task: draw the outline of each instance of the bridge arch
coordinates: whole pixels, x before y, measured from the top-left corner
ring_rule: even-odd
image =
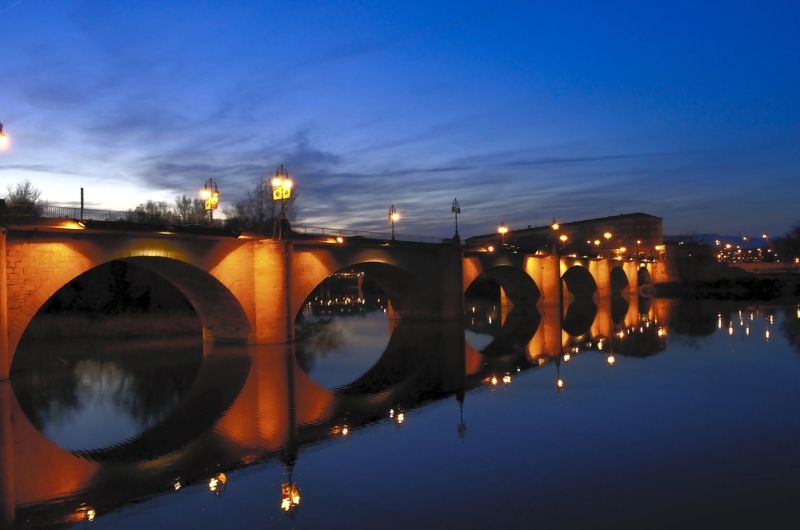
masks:
[[[616,266],[611,269],[610,276],[610,285],[612,294],[621,294],[627,289],[629,289],[630,284],[626,273],[622,266]]]
[[[647,285],[652,283],[651,275],[649,271],[646,266],[643,265],[638,268],[637,273],[638,285]]]
[[[466,287],[465,293],[479,281],[489,279],[494,281],[500,286],[507,297],[515,307],[534,307],[541,295],[539,288],[534,281],[523,269],[509,265],[497,265],[484,270]]]
[[[591,298],[597,290],[597,284],[591,273],[584,267],[578,265],[574,265],[566,270],[562,275],[562,279],[570,293],[576,298]]]
[[[14,327],[19,333],[10,339],[10,362],[13,363],[17,348],[24,334],[35,317],[48,301],[61,289],[90,271],[102,266],[116,261],[130,264],[148,271],[166,280],[183,295],[198,315],[202,326],[204,339],[208,341],[246,341],[250,332],[250,323],[244,310],[234,294],[229,289],[210,273],[187,262],[172,258],[156,256],[130,256],[98,262],[92,262],[87,259],[81,260],[71,267],[60,270],[61,274],[51,275],[37,288],[31,290],[25,304],[14,314]]]
[[[364,272],[386,293],[396,313],[403,319],[428,318],[438,314],[440,301],[437,290],[441,282],[438,273],[439,264],[434,260],[420,259],[419,249],[399,247],[375,247],[353,243],[348,243],[342,246],[307,246],[295,245],[291,263],[292,278],[288,318],[293,322],[312,293],[329,277],[340,272]]]
[[[362,273],[378,286],[388,297],[394,311],[402,318],[413,318],[420,306],[429,306],[432,302],[410,272],[399,266],[383,262],[372,261],[353,263],[332,272],[320,279],[318,283],[306,291],[310,283],[307,283],[297,295],[298,299],[302,298],[300,305],[293,308],[292,318],[296,318],[304,306],[316,290],[327,279],[336,274],[345,272]]]

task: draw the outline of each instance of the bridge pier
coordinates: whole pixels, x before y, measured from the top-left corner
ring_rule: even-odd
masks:
[[[611,260],[605,258],[595,260],[591,260],[589,263],[589,271],[594,279],[597,287],[597,296],[601,299],[609,298],[611,294]]]
[[[0,382],[9,378],[11,356],[9,348],[8,309],[7,282],[7,243],[6,245],[7,231],[4,227],[0,227]]]
[[[9,381],[0,381],[0,528],[10,528],[15,516],[16,497],[15,490],[15,470],[13,454],[13,436],[10,399],[12,391]]]
[[[290,342],[294,339],[294,315],[290,314],[292,305],[291,300],[292,285],[291,284],[293,243],[284,241],[261,240],[255,243],[254,253],[255,315],[255,342],[259,344],[282,344]]]
[[[553,305],[558,304],[561,297],[561,276],[559,258],[552,256],[541,257],[537,256],[530,256],[525,259],[524,266],[525,272],[534,282],[540,289],[539,304]]]

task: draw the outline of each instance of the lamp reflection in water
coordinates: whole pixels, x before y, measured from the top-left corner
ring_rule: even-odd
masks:
[[[282,483],[281,488],[281,500],[280,507],[285,512],[289,512],[295,510],[300,504],[301,498],[300,491],[296,484],[291,481],[291,474],[290,472],[289,482]]]
[[[609,353],[609,354],[607,357],[606,361],[609,366],[614,366],[616,363],[616,358],[614,354],[613,353]]]
[[[227,483],[227,476],[223,473],[219,473],[213,477],[209,480],[208,487],[209,491],[220,497]]]
[[[560,376],[560,360],[556,358],[555,366],[556,364],[556,374],[555,387],[557,392],[563,391],[565,387],[565,383],[564,379]],[[566,362],[569,360],[570,356],[567,352],[560,357]]]
[[[398,409],[391,408],[389,412],[389,418],[393,420],[395,424],[399,426],[404,423],[405,419],[404,413]]]
[[[457,430],[459,438],[462,439],[465,437],[467,426],[464,420],[464,416],[463,411],[464,406],[465,392],[461,389],[457,394],[457,400],[459,404],[459,422],[457,426]]]

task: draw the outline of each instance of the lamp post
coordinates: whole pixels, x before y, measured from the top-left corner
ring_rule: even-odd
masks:
[[[10,141],[8,136],[7,136],[3,130],[3,125],[1,121],[0,123],[0,149],[4,149],[9,145]]]
[[[205,183],[199,194],[200,198],[204,201],[204,208],[210,224],[213,220],[213,211],[218,208],[219,199],[220,195],[217,184],[211,177]]]
[[[607,257],[611,258],[610,239],[611,239],[613,235],[610,231],[606,231],[603,235],[606,241],[607,251]]]
[[[501,223],[498,227],[497,231],[501,236],[501,238],[503,246],[505,245],[505,236],[508,232],[509,230],[505,222],[501,222]]]
[[[293,187],[293,182],[282,163],[275,173],[270,182],[273,194],[273,201],[280,201],[280,214],[278,222],[274,227],[273,236],[277,235],[277,239],[282,239],[283,226],[286,221],[285,204],[287,200],[291,198],[291,194]]]
[[[556,285],[558,285],[558,296],[559,318],[561,321],[562,315],[564,301],[563,296],[563,289],[561,273],[561,261],[558,255],[558,251],[556,239],[556,235],[561,226],[553,217],[550,227],[553,231],[553,251],[552,251],[554,262],[554,266]],[[559,238],[562,242],[562,243],[566,241],[566,235],[562,234]]]
[[[460,205],[456,197],[454,198],[451,209],[451,213],[453,213],[455,218],[455,227],[454,240],[459,240],[458,225],[458,216],[461,212]]]
[[[391,226],[391,240],[394,241],[395,239],[395,222],[399,220],[399,215],[394,205],[392,204],[388,212],[387,217],[389,219]]]

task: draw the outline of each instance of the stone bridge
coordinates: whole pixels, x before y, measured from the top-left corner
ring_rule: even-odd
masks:
[[[512,305],[562,305],[565,297],[592,297],[606,301],[613,292],[637,291],[641,283],[668,280],[664,263],[561,257],[461,247],[447,242],[432,244],[321,236],[309,236],[283,241],[245,235],[200,234],[127,230],[108,225],[88,228],[73,220],[45,220],[25,225],[10,225],[0,230],[0,380],[8,378],[17,347],[34,316],[55,293],[86,272],[109,262],[124,261],[152,272],[170,282],[186,297],[201,321],[204,339],[209,342],[246,342],[256,344],[280,344],[293,342],[295,318],[309,295],[325,278],[339,271],[365,271],[389,295],[393,310],[402,320],[461,320],[464,314],[463,293],[478,276],[494,278],[501,284],[503,294]]]

